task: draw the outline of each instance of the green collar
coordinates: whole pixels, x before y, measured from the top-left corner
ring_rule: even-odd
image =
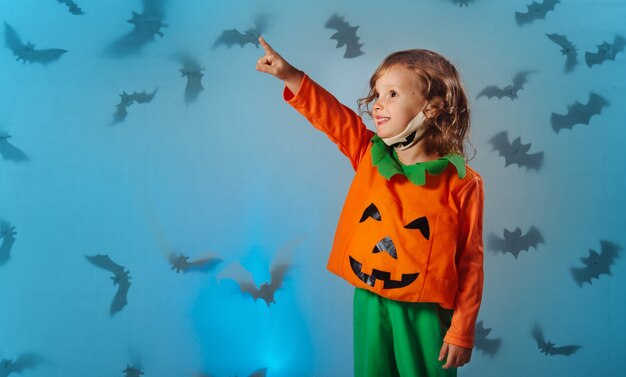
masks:
[[[466,170],[464,158],[460,154],[451,153],[436,160],[421,162],[411,165],[405,165],[401,163],[397,157],[395,149],[390,149],[382,140],[378,135],[374,135],[371,140],[372,144],[371,150],[372,160],[372,165],[377,167],[379,172],[384,178],[388,180],[394,175],[399,174],[406,176],[409,181],[416,185],[424,185],[426,181],[426,171],[430,175],[437,175],[443,172],[450,163],[456,168],[459,178],[463,179],[466,174]]]

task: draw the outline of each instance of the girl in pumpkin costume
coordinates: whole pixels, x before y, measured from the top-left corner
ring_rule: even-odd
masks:
[[[339,102],[328,92],[281,57],[260,37],[265,54],[257,63],[257,70],[268,73],[285,82],[284,99],[331,139],[348,158],[356,172],[340,216],[327,268],[356,287],[354,297],[354,330],[355,376],[383,377],[388,376],[456,376],[456,368],[469,362],[474,341],[475,325],[481,300],[483,281],[483,249],[482,234],[483,184],[480,175],[465,164],[464,144],[469,124],[469,111],[466,97],[456,70],[445,58],[429,50],[412,50],[396,52],[387,57],[371,78],[369,95],[359,101],[359,108],[375,120],[376,133],[366,128],[360,116]]]

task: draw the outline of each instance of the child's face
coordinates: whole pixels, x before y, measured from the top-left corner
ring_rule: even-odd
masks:
[[[374,120],[378,135],[382,138],[387,138],[395,136],[404,130],[412,119],[421,111],[425,103],[425,99],[419,89],[419,83],[414,74],[407,68],[403,66],[397,65],[390,68],[377,79],[374,89],[377,97],[372,107],[372,116]]]

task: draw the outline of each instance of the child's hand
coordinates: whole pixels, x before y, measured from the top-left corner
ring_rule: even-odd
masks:
[[[472,349],[457,346],[444,342],[439,355],[439,361],[443,361],[447,353],[447,357],[445,365],[443,365],[443,369],[453,368],[457,368],[462,366],[469,362],[471,358]]]
[[[285,84],[293,93],[297,93],[303,76],[303,73],[290,64],[284,59],[260,36],[258,40],[265,51],[265,55],[257,61],[256,68],[258,71],[267,73],[285,82]]]

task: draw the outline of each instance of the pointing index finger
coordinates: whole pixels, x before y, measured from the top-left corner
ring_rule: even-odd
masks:
[[[262,36],[259,36],[258,40],[264,49],[266,53],[270,54],[276,54],[276,53],[273,49],[265,40]]]

